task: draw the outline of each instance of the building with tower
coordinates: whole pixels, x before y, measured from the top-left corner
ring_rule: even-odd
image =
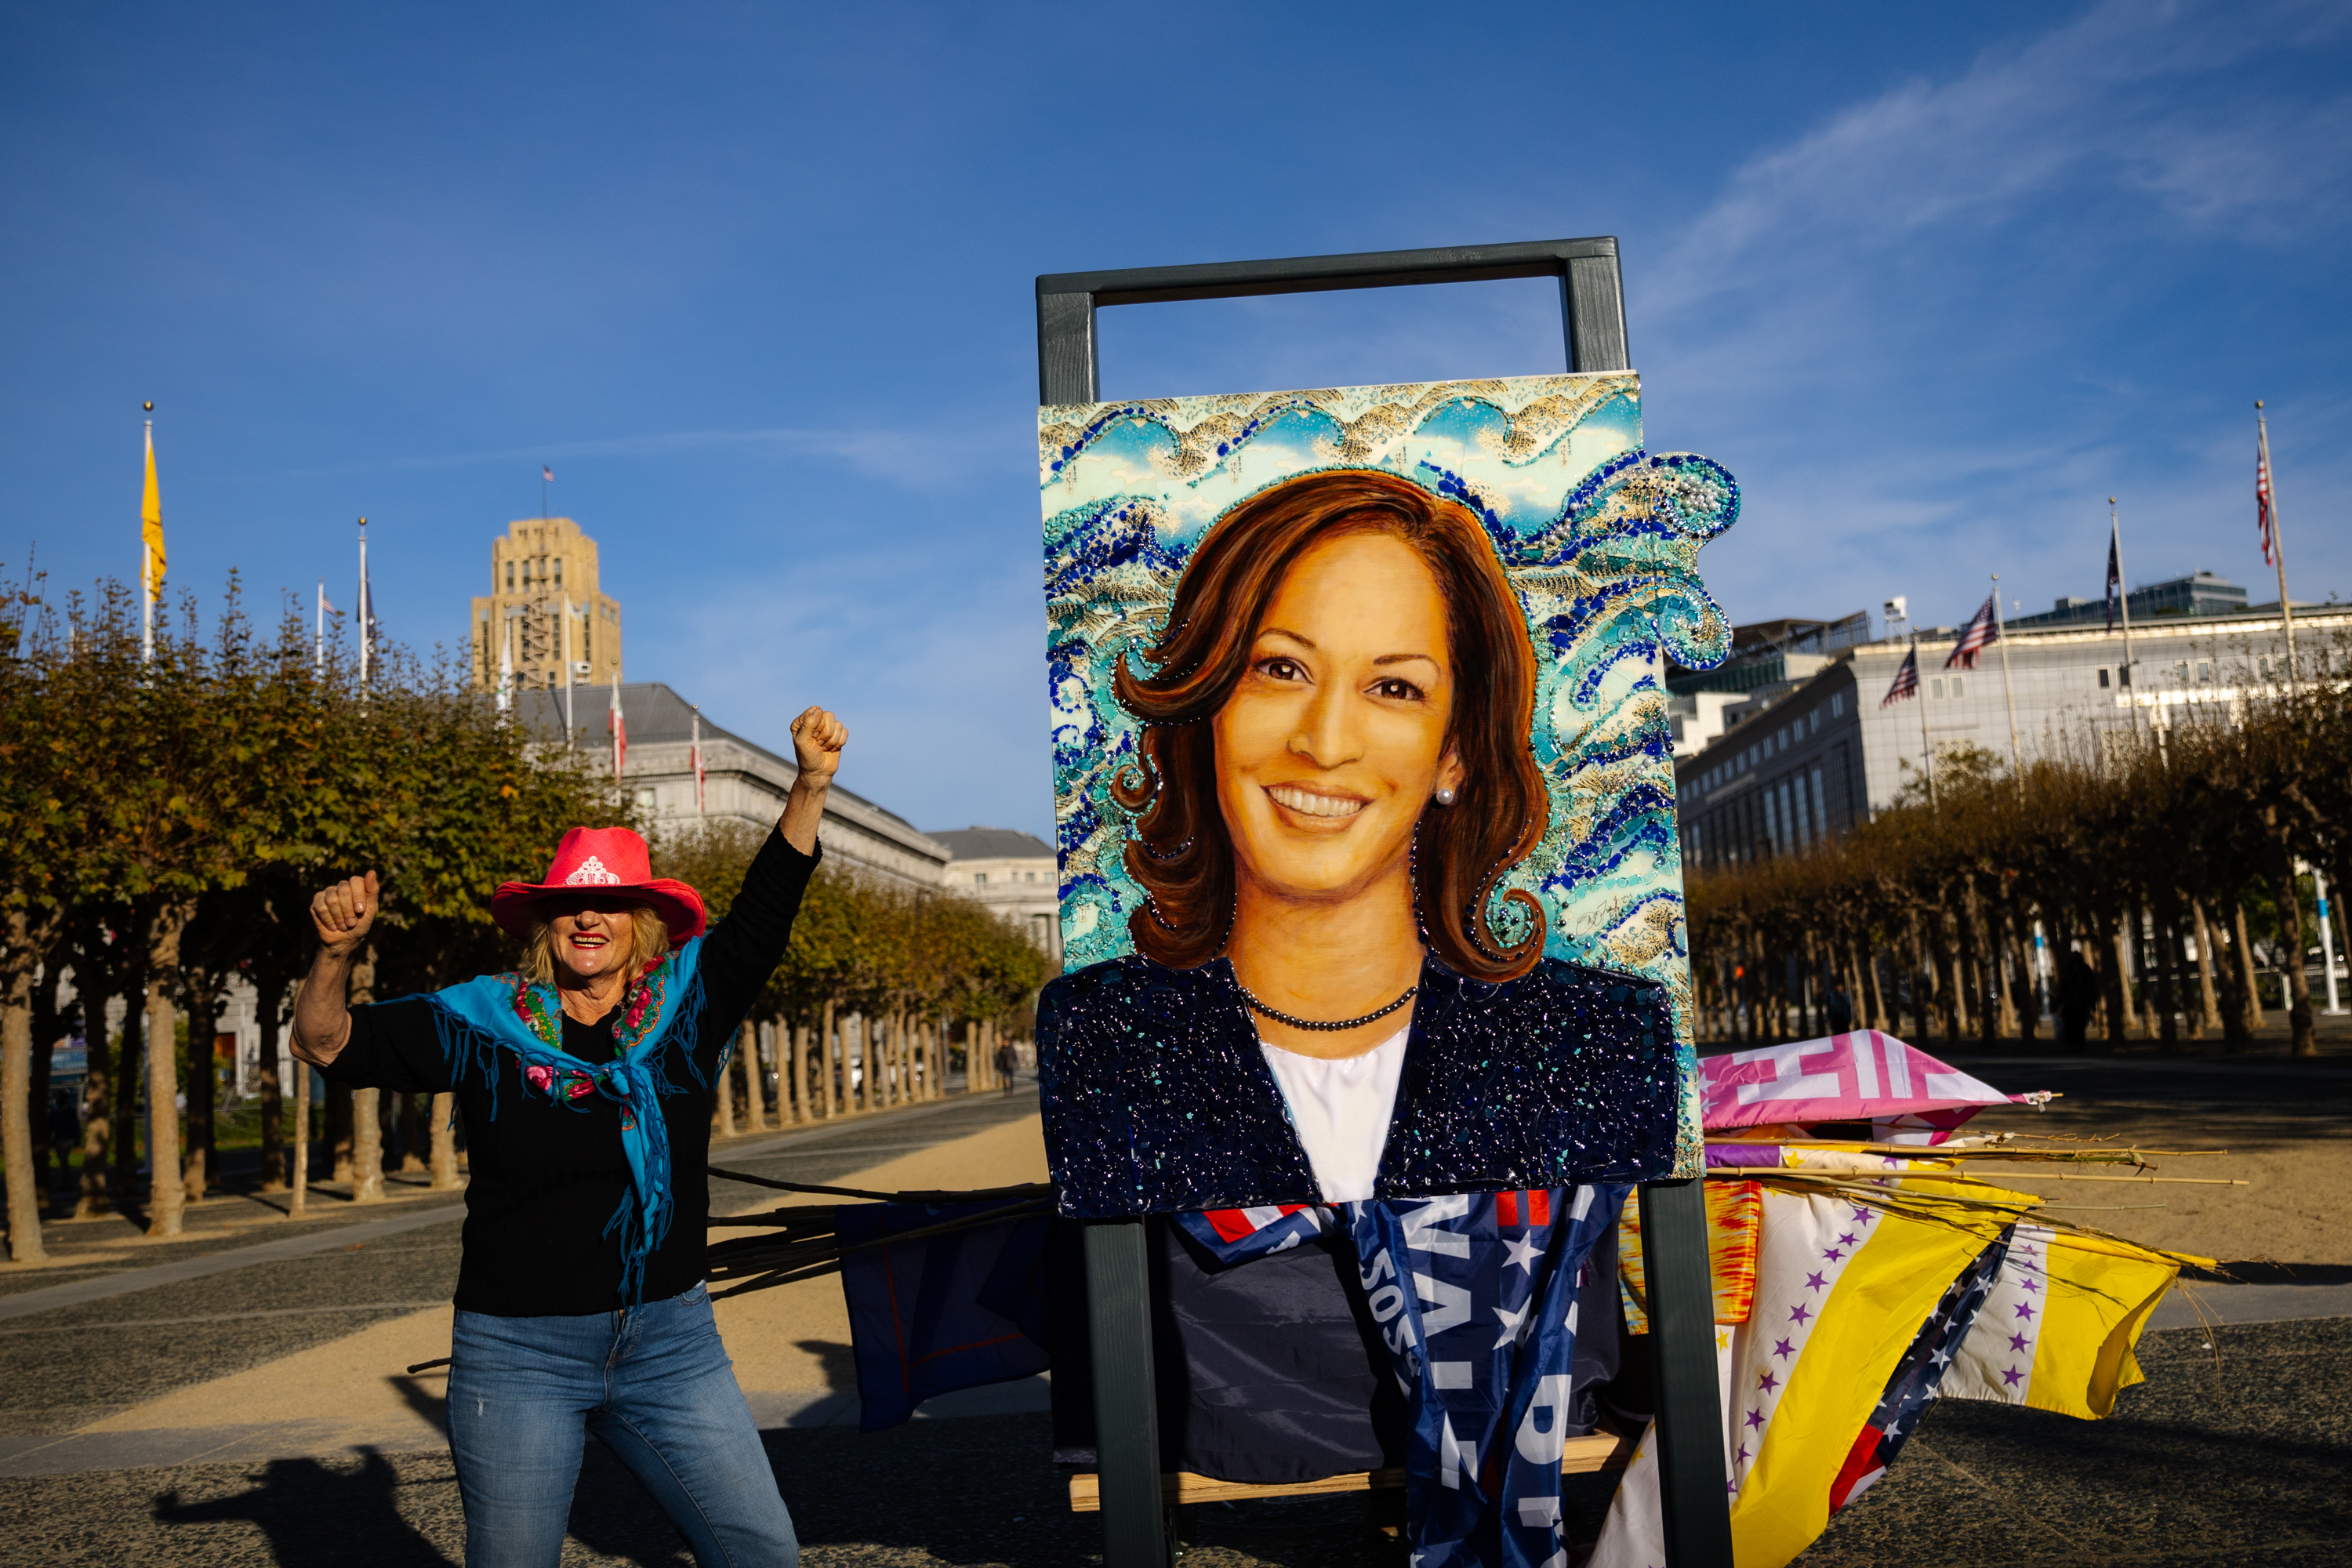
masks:
[[[598,547],[569,517],[511,521],[508,534],[493,541],[491,593],[472,599],[470,664],[477,690],[498,690],[503,670],[510,666],[516,690],[559,689],[565,684],[563,666],[571,664],[572,684],[605,685],[619,680],[622,670],[622,629],[619,605],[600,589]]]

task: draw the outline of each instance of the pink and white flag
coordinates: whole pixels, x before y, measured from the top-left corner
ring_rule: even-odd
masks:
[[[1976,1109],[2011,1102],[2012,1098],[1885,1033],[1866,1030],[1701,1058],[1702,1119],[1706,1131],[1773,1124],[1887,1120],[1921,1113]],[[1919,1118],[1930,1128],[1942,1119]]]

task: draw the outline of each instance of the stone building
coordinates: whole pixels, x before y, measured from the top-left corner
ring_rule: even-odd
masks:
[[[491,594],[472,598],[469,639],[473,684],[478,690],[496,690],[504,660],[510,658],[517,690],[561,689],[567,659],[574,684],[606,685],[622,675],[622,623],[618,602],[600,591],[598,546],[568,517],[511,521],[508,534],[492,541]]]
[[[737,821],[764,833],[780,816],[798,770],[791,759],[721,727],[706,717],[698,719],[703,770],[701,797],[698,804],[692,751],[698,718],[695,707],[661,682],[620,685],[619,689],[628,743],[622,783],[643,816],[656,825],[703,818]],[[950,851],[893,813],[836,784],[829,794],[820,835],[828,858],[881,878],[922,887],[940,886]],[[610,686],[573,689],[569,728],[572,744],[609,755]],[[567,732],[563,690],[519,692],[514,711],[531,734],[550,744],[562,744]]]
[[[1867,819],[1923,774],[1930,754],[1979,747],[2007,765],[2011,761],[2011,689],[2017,757],[2089,756],[2179,723],[2230,721],[2247,700],[2280,689],[2284,674],[2283,624],[2276,603],[2240,610],[2161,615],[2133,622],[2127,665],[2122,627],[2063,616],[2006,629],[2007,685],[2001,643],[1982,650],[1972,671],[1943,667],[1960,633],[1946,626],[1918,632],[1919,694],[1888,705],[1883,701],[1911,644],[1886,638],[1841,650],[1802,677],[1760,686],[1724,714],[1727,728],[1699,752],[1675,760],[1678,814],[1685,865],[1692,868],[1800,851]],[[2294,619],[2298,659],[2307,676],[2318,669],[2321,651],[2352,629],[2352,607],[2297,606]]]
[[[952,857],[942,874],[943,884],[1020,926],[1039,948],[1058,962],[1062,952],[1058,917],[1058,874],[1055,847],[1024,831],[976,826],[961,830],[934,830],[928,837],[948,847]]]

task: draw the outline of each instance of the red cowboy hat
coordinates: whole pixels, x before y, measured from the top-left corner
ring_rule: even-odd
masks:
[[[703,934],[707,924],[703,900],[694,889],[675,879],[652,878],[646,843],[636,832],[622,827],[574,827],[563,837],[543,883],[511,881],[501,885],[492,896],[489,909],[498,924],[518,935],[529,935],[539,904],[553,895],[587,892],[645,902],[660,916],[674,944]]]

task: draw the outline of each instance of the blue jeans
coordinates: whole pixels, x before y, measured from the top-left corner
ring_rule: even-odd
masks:
[[[456,1312],[449,1389],[450,1437],[466,1512],[467,1568],[554,1568],[561,1552],[587,1434],[592,1431],[626,1464],[664,1508],[704,1568],[793,1568],[800,1553],[794,1529],[718,1332],[707,1290],[700,1288],[627,1310],[576,1316],[503,1317]]]

